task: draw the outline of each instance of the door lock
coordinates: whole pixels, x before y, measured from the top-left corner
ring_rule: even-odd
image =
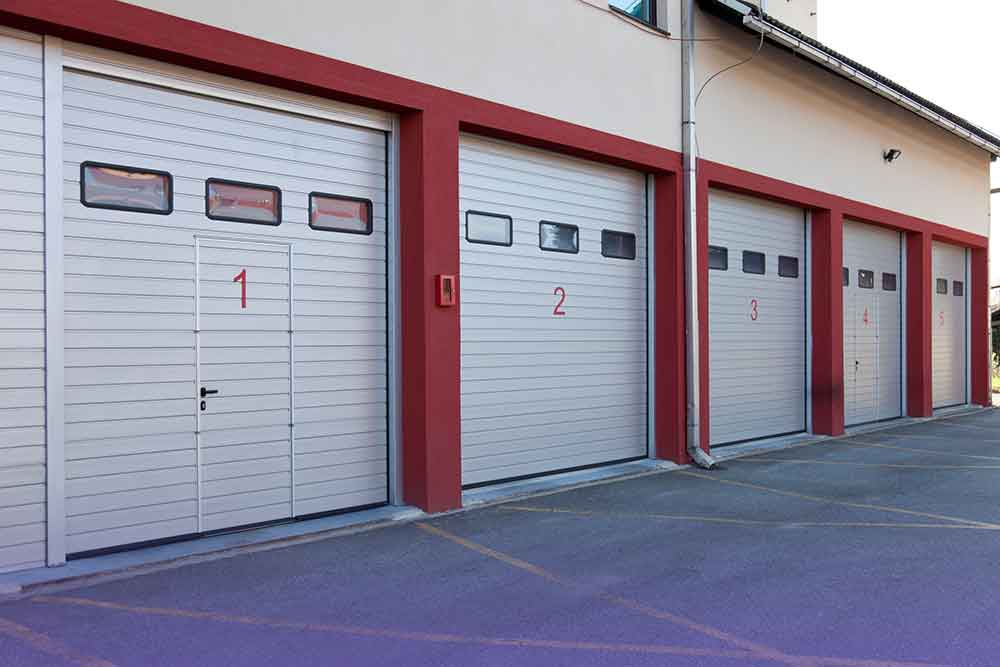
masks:
[[[200,390],[200,396],[203,398],[210,395],[214,395],[219,393],[219,390],[213,389],[208,389],[203,386]]]

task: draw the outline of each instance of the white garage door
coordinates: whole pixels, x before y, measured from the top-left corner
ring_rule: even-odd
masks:
[[[806,230],[803,210],[735,194],[712,191],[709,200],[709,282],[710,444],[720,445],[804,431],[806,427],[806,288]]]
[[[939,408],[959,405],[967,403],[967,279],[966,250],[955,246],[934,242],[932,281],[934,313],[932,342],[933,390],[933,406]]]
[[[462,439],[463,484],[470,485],[646,456],[647,448],[646,188],[643,174],[466,135],[461,140],[459,229],[461,249]]]
[[[902,329],[901,237],[899,233],[852,221],[844,221],[844,368],[845,420],[847,426],[900,417],[902,413]]]
[[[65,79],[66,498],[68,552],[80,552],[386,502],[387,498],[386,295],[386,133],[69,71]]]

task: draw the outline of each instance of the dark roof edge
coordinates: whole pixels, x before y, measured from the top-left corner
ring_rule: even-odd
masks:
[[[758,6],[746,0],[698,0],[699,5],[706,11],[746,30],[757,33],[743,24],[744,16],[749,15],[770,27],[786,34],[873,80],[890,90],[961,128],[989,145],[989,149],[973,141],[973,143],[996,156],[1000,154],[1000,137],[951,112],[858,62],[844,55],[760,10]],[[828,68],[835,73],[839,72],[834,68]],[[846,74],[838,73],[847,78],[852,78]],[[741,5],[745,10],[736,8]],[[968,141],[968,138],[956,133]]]

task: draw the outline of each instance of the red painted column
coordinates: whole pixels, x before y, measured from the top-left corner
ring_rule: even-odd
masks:
[[[435,275],[459,273],[458,218],[458,120],[446,111],[430,110],[402,115],[400,126],[400,194],[402,389],[402,461],[404,501],[431,513],[461,507],[460,389],[460,341],[459,306],[445,308],[436,306]]]
[[[656,269],[654,302],[655,332],[655,371],[656,385],[654,413],[656,426],[655,451],[658,458],[680,463],[687,462],[686,445],[685,286],[684,237],[682,201],[682,177],[673,173],[656,174],[654,186],[655,200],[655,227],[654,252]]]
[[[932,376],[932,313],[933,305],[931,288],[932,280],[932,239],[930,234],[925,232],[908,232],[906,236],[907,274],[906,292],[907,388],[908,415],[912,417],[930,417],[933,412]]]
[[[842,271],[843,263],[843,214],[835,210],[815,210],[812,215],[812,334],[813,338],[812,385],[813,433],[835,436],[844,434],[844,360]]]
[[[990,334],[988,249],[984,248],[971,249],[970,303],[971,313],[970,321],[971,381],[971,401],[976,404],[986,406],[992,405],[990,367],[991,351],[989,346]]]

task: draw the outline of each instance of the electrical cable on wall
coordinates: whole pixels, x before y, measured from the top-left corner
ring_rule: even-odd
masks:
[[[751,62],[762,50],[764,43],[765,34],[761,31],[759,45],[750,56],[713,74],[703,83],[695,97],[694,105],[696,109],[702,95],[705,91],[709,84],[719,77],[726,73]],[[695,148],[696,154],[700,159],[700,148],[698,140],[697,127],[695,125]]]

